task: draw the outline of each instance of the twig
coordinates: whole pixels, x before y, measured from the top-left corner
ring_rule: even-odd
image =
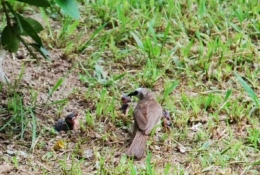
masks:
[[[6,11],[5,1],[2,1],[2,4],[4,12],[6,16],[7,25],[10,26],[12,26],[10,21],[11,21],[9,16],[7,10]]]

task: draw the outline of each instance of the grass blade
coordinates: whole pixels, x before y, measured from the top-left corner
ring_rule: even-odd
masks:
[[[258,97],[251,87],[236,73],[235,74],[235,75],[238,81],[242,86],[246,92],[251,98],[255,103],[256,106],[259,107],[260,107],[260,103]]]
[[[37,123],[36,118],[33,111],[31,109],[30,111],[32,119],[32,139],[31,146],[31,150],[33,150],[36,143],[36,137]]]
[[[179,84],[179,82],[177,81],[174,82],[170,84],[172,85],[166,85],[166,87],[164,89],[164,100],[175,88],[176,90],[176,88]]]
[[[228,89],[225,96],[224,101],[225,103],[227,101],[232,93],[232,90],[230,89]]]
[[[258,165],[260,165],[260,159],[252,163],[253,166]]]
[[[105,24],[104,24],[101,26],[96,30],[94,32],[90,37],[90,39],[89,39],[83,44],[82,45],[78,50],[80,53],[84,52],[84,51],[88,46],[91,41],[104,29],[107,24],[106,22]]]
[[[49,95],[50,97],[53,93],[54,92],[60,87],[64,80],[64,78],[60,78],[52,89],[49,93]]]
[[[144,49],[144,46],[142,42],[138,36],[135,32],[130,32],[131,36],[132,35],[136,42],[139,48]]]

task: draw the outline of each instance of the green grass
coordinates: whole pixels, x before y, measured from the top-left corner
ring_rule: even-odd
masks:
[[[80,5],[81,17],[80,21],[74,21],[51,8],[56,20],[47,19],[46,13],[41,9],[40,13],[46,22],[46,29],[41,33],[44,43],[49,51],[58,51],[58,55],[62,55],[73,63],[73,68],[48,87],[48,91],[37,91],[29,87],[31,101],[28,105],[21,102],[24,97],[19,94],[20,89],[26,89],[21,85],[22,75],[16,83],[1,86],[1,91],[9,93],[6,107],[0,110],[1,115],[8,113],[9,120],[0,119],[1,131],[10,138],[19,135],[12,140],[19,145],[25,137],[32,136],[25,140],[28,149],[33,148],[32,153],[41,164],[28,163],[32,170],[49,174],[59,173],[64,174],[174,174],[243,174],[259,174],[260,140],[259,103],[260,72],[259,45],[260,28],[259,19],[260,5],[258,0],[213,1],[177,0],[179,1],[163,0],[156,1],[152,0],[139,1],[135,0],[120,1],[116,0],[98,0],[96,1],[86,1]],[[149,138],[149,144],[147,151],[147,156],[143,161],[137,162],[127,158],[122,155],[129,145],[131,135],[127,132],[131,129],[132,109],[125,123],[119,111],[121,94],[133,91],[137,87],[149,87],[156,93],[156,97],[163,107],[171,112],[173,123],[173,129],[167,132],[161,131]],[[58,117],[53,117],[64,113],[65,109],[79,107],[78,103],[83,103],[80,133],[56,136],[47,131]],[[56,98],[70,75],[81,82],[67,97]],[[68,146],[65,150],[56,152],[49,149],[60,137],[65,138]],[[76,154],[91,149],[94,155],[89,158],[82,159]],[[16,168],[20,166],[21,160],[15,157],[9,160]],[[38,93],[46,93],[47,101],[39,101]],[[51,115],[42,117],[38,114],[43,114],[51,110]],[[186,151],[181,152],[179,144],[184,147]],[[0,162],[6,160],[0,157]],[[41,66],[32,65],[37,68]]]

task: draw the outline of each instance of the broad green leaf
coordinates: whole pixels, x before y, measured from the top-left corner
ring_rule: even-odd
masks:
[[[41,32],[44,28],[43,27],[38,21],[31,18],[24,18],[31,26],[35,31],[37,33]]]
[[[31,24],[24,19],[21,15],[17,14],[18,16],[23,29],[35,42],[41,46],[42,46],[42,42],[40,37],[39,37],[37,33],[31,25]]]
[[[56,2],[65,13],[66,14],[74,19],[79,19],[80,16],[78,7],[77,2],[76,0],[55,0]]]
[[[39,52],[45,59],[49,59],[49,56],[48,58],[49,54],[48,51],[43,47],[39,45],[35,44],[30,44],[30,46],[31,46]]]
[[[12,29],[14,33],[16,36],[20,36],[21,35],[21,31],[19,25],[16,23],[14,23],[12,27]]]
[[[25,32],[23,30],[23,28],[21,24],[20,19],[18,15],[14,10],[9,2],[5,1],[5,3],[9,9],[12,14],[13,14],[15,18],[14,19],[18,25],[19,27],[19,32],[21,33]]]
[[[49,1],[47,0],[15,0],[17,1],[26,3],[32,5],[39,7],[49,7],[50,5]]]
[[[19,47],[20,41],[15,35],[13,32],[15,30],[13,29],[9,26],[6,26],[3,30],[2,34],[1,35],[1,42],[4,48],[5,49],[11,52],[15,52],[17,51]]]

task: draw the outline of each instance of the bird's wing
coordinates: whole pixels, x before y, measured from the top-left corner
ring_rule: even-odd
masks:
[[[54,127],[56,131],[59,131],[57,132],[64,130],[64,126],[66,126],[66,124],[64,120],[65,119],[59,119],[57,123],[56,123]]]
[[[161,119],[163,115],[162,107],[155,101],[151,101],[148,106],[148,123],[147,127],[145,131],[145,134],[149,134],[154,127],[159,124]]]
[[[156,125],[159,123],[160,119],[162,116],[162,109],[160,105],[155,101],[140,101],[137,105],[134,111],[134,117],[139,129],[144,132],[144,134],[148,135],[155,126]]]
[[[140,101],[139,102],[136,106],[134,112],[134,118],[138,127],[141,131],[145,131],[148,125],[148,115],[147,117],[148,111],[148,106],[144,103]]]

